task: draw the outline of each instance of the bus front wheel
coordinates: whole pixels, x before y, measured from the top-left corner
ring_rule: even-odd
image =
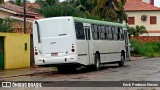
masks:
[[[96,71],[98,71],[100,68],[100,55],[99,54],[95,54],[95,62],[94,66]]]

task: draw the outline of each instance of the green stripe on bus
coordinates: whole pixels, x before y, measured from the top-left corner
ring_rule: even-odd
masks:
[[[79,22],[88,23],[95,24],[106,25],[117,26],[122,27],[126,27],[126,26],[120,23],[117,23],[105,21],[96,20],[90,19],[81,18],[77,17],[73,17],[74,20]]]

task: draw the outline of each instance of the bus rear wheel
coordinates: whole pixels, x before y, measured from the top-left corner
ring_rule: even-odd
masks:
[[[94,67],[96,71],[100,70],[100,55],[99,54],[95,54],[95,62]]]
[[[121,61],[118,62],[119,66],[122,67],[124,66],[124,63],[125,59],[123,53],[121,56]]]

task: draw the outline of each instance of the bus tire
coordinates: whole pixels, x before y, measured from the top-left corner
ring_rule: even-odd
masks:
[[[95,56],[95,62],[94,67],[96,71],[100,70],[100,55],[96,53]]]
[[[119,66],[122,67],[124,66],[124,63],[125,59],[124,54],[121,54],[121,61],[118,62]]]

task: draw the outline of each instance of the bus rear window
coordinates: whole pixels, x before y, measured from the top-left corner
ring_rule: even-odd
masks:
[[[79,22],[75,22],[75,24],[76,36],[78,40],[84,40],[85,38],[84,32],[83,23]]]

